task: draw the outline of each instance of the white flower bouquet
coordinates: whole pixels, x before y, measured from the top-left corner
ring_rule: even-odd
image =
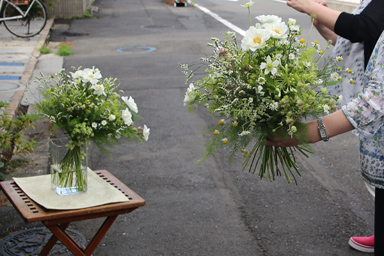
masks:
[[[63,69],[54,76],[47,78],[43,76],[37,78],[39,83],[39,90],[42,94],[43,99],[36,104],[37,112],[48,118],[54,127],[62,131],[69,138],[68,152],[60,164],[60,168],[63,172],[60,178],[60,183],[63,184],[71,183],[71,174],[64,174],[74,169],[79,170],[81,159],[85,157],[84,149],[91,140],[95,143],[102,152],[108,154],[108,150],[104,147],[107,145],[111,146],[114,142],[119,142],[120,138],[131,139],[133,138],[141,142],[147,141],[151,130],[145,125],[143,127],[134,127],[134,121],[142,117],[137,115],[138,108],[133,98],[125,96],[121,97],[116,90],[119,86],[114,78],[109,78],[103,79],[100,72],[97,68],[73,69],[69,76]]]
[[[294,19],[289,19],[287,24],[279,17],[272,15],[262,15],[255,18],[260,21],[254,26],[250,26],[241,42],[241,47],[238,47],[235,33],[227,32],[224,42],[215,37],[208,45],[213,48],[213,55],[208,58],[200,58],[204,62],[195,69],[194,65],[180,64],[183,72],[186,76],[186,84],[190,83],[185,96],[184,105],[188,106],[189,111],[193,112],[197,106],[202,105],[212,114],[219,119],[217,126],[209,130],[213,137],[208,143],[204,159],[222,147],[229,148],[231,153],[230,160],[239,152],[246,158],[243,164],[243,170],[247,168],[254,173],[259,169],[258,176],[273,181],[277,175],[284,173],[289,183],[292,175],[296,182],[295,173],[300,174],[299,169],[296,163],[294,153],[299,152],[307,156],[310,151],[309,146],[305,144],[305,131],[302,120],[306,118],[313,118],[336,109],[335,103],[340,97],[329,95],[326,87],[340,82],[351,70],[346,70],[337,65],[342,58],[328,59],[324,57],[324,52],[317,41],[312,42],[312,46],[306,44],[305,39],[297,38],[301,33],[301,28]],[[277,134],[281,136],[295,136],[304,146],[285,148],[274,147],[265,145],[266,137],[272,134]],[[203,75],[201,79],[192,82],[193,77]],[[206,68],[202,74],[197,73],[201,66]],[[249,2],[245,7],[250,8],[253,3]],[[324,50],[330,48],[328,43]]]

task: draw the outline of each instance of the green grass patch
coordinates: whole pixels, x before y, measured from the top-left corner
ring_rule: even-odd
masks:
[[[65,45],[60,45],[58,48],[58,52],[57,50],[56,55],[61,56],[70,56],[74,54],[74,53],[69,46],[64,44]]]

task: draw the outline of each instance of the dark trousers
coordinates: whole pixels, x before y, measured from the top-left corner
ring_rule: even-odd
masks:
[[[375,237],[374,246],[374,255],[377,256],[383,256],[384,254],[384,189],[375,188],[375,203],[374,232]]]

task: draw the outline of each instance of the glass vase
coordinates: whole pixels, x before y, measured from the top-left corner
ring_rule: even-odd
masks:
[[[51,188],[59,195],[70,195],[87,192],[87,168],[88,164],[87,159],[87,148],[85,143],[83,143],[84,147],[76,146],[70,149],[65,145],[69,145],[69,140],[65,138],[59,138],[55,139],[51,139],[50,142],[49,147],[51,163],[50,169],[51,175]]]

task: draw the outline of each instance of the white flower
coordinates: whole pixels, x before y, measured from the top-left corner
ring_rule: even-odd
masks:
[[[257,81],[258,81],[258,83],[262,85],[265,84],[266,80],[264,77],[259,77]],[[259,86],[259,87],[263,88],[260,86]]]
[[[100,72],[99,69],[92,68],[92,69],[87,68],[83,70],[82,75],[82,81],[85,82],[91,82],[89,83],[94,84],[98,83],[99,79],[103,78],[102,77]]]
[[[132,97],[130,95],[129,100],[127,96],[123,96],[122,99],[128,106],[130,110],[136,113],[138,113],[138,109],[137,105]]]
[[[289,45],[289,41],[287,39],[283,39],[281,42],[282,45]]]
[[[268,30],[271,34],[271,37],[279,39],[288,37],[287,36],[288,27],[284,22],[281,22],[277,23],[268,23],[264,24],[264,28]]]
[[[188,105],[193,103],[197,95],[195,86],[191,83],[189,86],[185,95],[184,102],[184,106]]]
[[[260,67],[262,70],[265,69],[265,74],[267,74],[272,73],[270,74],[275,75],[277,72],[277,66],[281,63],[277,60],[273,61],[272,60],[270,56],[267,56],[266,62],[261,63]]]
[[[275,15],[260,15],[255,18],[258,19],[261,23],[265,24],[266,23],[277,23],[282,21],[283,20],[279,17]]]
[[[341,102],[343,97],[342,95],[339,95],[338,100],[338,102]]]
[[[290,18],[288,20],[288,26],[292,26],[296,25],[296,19]]]
[[[94,122],[91,124],[93,128],[97,128],[97,124],[98,123]]]
[[[249,7],[253,6],[254,2],[252,0],[247,3],[243,5],[240,5],[247,8],[251,8]]]
[[[74,73],[70,72],[72,76],[72,78],[77,79],[84,77],[83,76],[83,71],[82,70],[78,70]]]
[[[277,59],[281,59],[282,57],[282,55],[283,54],[279,53],[275,55],[276,60]]]
[[[289,26],[289,28],[291,32],[296,34],[300,33],[300,27],[296,25],[293,25]]]
[[[249,50],[256,51],[256,50],[265,46],[266,42],[270,37],[271,36],[269,31],[265,29],[259,28],[261,29],[257,29],[256,27],[251,26],[246,32],[244,37],[241,42],[241,48],[244,50]]]
[[[108,123],[107,122],[106,120],[102,120],[101,124],[104,126]]]
[[[146,141],[148,141],[148,138],[150,134],[150,128],[149,128],[145,125],[144,124],[143,133],[143,139]]]
[[[336,81],[340,80],[339,79],[339,76],[337,72],[333,72],[330,76],[331,80]]]
[[[270,103],[269,107],[271,110],[276,111],[277,111],[278,107],[278,102],[275,102],[271,104]]]
[[[250,134],[250,132],[248,131],[243,131],[239,134],[237,135],[242,136],[244,136]]]
[[[101,84],[95,84],[91,86],[92,87],[90,88],[95,90],[94,93],[94,94],[99,95],[105,95],[104,88],[105,87]]]
[[[289,59],[292,60],[296,59],[295,58],[295,54],[294,53],[290,53],[289,55]]]
[[[122,118],[125,124],[129,126],[130,125],[133,123],[132,119],[132,115],[127,107],[126,109],[122,111]]]
[[[308,68],[311,67],[311,62],[307,61],[304,63],[304,66]]]
[[[330,107],[328,105],[324,104],[323,107],[324,112],[327,114],[329,114]]]
[[[109,122],[110,121],[114,121],[116,118],[116,116],[112,114],[108,117]]]
[[[341,62],[343,59],[343,57],[341,56],[337,56],[336,59],[336,61]]]

